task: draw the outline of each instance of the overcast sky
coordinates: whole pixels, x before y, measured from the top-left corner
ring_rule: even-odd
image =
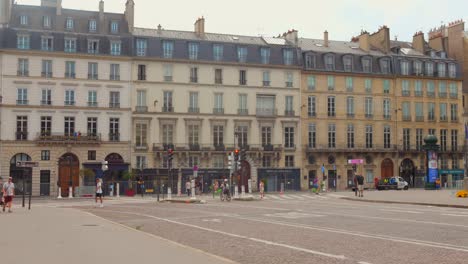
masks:
[[[204,16],[206,20],[205,28],[207,32],[223,33],[258,36],[258,35],[275,36],[290,29],[298,29],[300,37],[315,38],[322,38],[324,30],[329,30],[330,39],[337,40],[349,40],[363,29],[372,33],[377,30],[380,25],[387,25],[391,30],[391,38],[398,36],[398,40],[411,40],[414,33],[421,30],[426,33],[431,28],[459,19],[468,19],[468,0],[437,1],[433,0],[394,0],[390,1],[374,0],[293,0],[286,1],[270,0],[174,0],[167,1],[151,0],[134,0],[136,4],[136,26],[156,28],[159,23],[166,29],[187,30],[193,30],[193,24],[197,17]],[[99,0],[63,0],[63,8],[91,10],[98,10]],[[109,12],[123,12],[126,0],[105,0],[105,10]],[[20,4],[30,4],[39,5],[41,0],[16,0]]]

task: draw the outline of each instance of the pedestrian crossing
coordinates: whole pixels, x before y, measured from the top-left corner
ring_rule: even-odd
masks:
[[[328,200],[329,198],[325,196],[321,195],[317,195],[299,194],[270,194],[272,195],[266,194],[263,200],[270,201],[306,201],[317,200],[315,201],[322,200]],[[260,199],[260,196],[257,197]]]

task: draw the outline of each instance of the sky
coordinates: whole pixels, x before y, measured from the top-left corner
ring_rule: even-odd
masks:
[[[135,27],[156,28],[159,23],[165,29],[193,31],[195,20],[199,17],[204,16],[206,20],[205,25],[206,32],[233,34],[255,36],[276,36],[291,29],[299,30],[299,37],[312,38],[322,38],[325,30],[329,31],[329,38],[333,40],[350,40],[353,36],[357,36],[363,29],[371,33],[376,32],[381,25],[389,26],[392,39],[396,38],[403,41],[411,41],[415,32],[422,31],[426,33],[432,28],[460,19],[468,20],[468,0],[462,0],[394,0],[390,1],[372,0],[293,0],[286,1],[272,0],[172,0],[168,1],[150,0],[135,0]],[[98,11],[99,0],[63,0],[62,4],[63,8],[91,10]],[[105,0],[105,11],[122,13],[125,8],[125,0]],[[16,0],[18,4],[26,4],[39,5],[41,0]]]

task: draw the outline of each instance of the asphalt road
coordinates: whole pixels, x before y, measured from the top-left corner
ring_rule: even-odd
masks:
[[[404,205],[373,204],[344,200],[332,195],[320,197],[305,193],[297,193],[284,196],[274,195],[263,201],[222,203],[218,200],[208,200],[208,204],[172,204],[151,202],[106,204],[105,208],[80,207],[80,209],[117,223],[133,228],[197,249],[241,263],[249,264],[294,263],[359,263],[363,264],[406,263],[416,264],[421,263],[468,263],[468,210],[459,209]]]

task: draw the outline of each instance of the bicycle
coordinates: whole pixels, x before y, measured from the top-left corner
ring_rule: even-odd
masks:
[[[224,201],[225,200],[229,202],[231,201],[231,196],[229,190],[225,191],[222,191],[220,197],[221,201]]]

